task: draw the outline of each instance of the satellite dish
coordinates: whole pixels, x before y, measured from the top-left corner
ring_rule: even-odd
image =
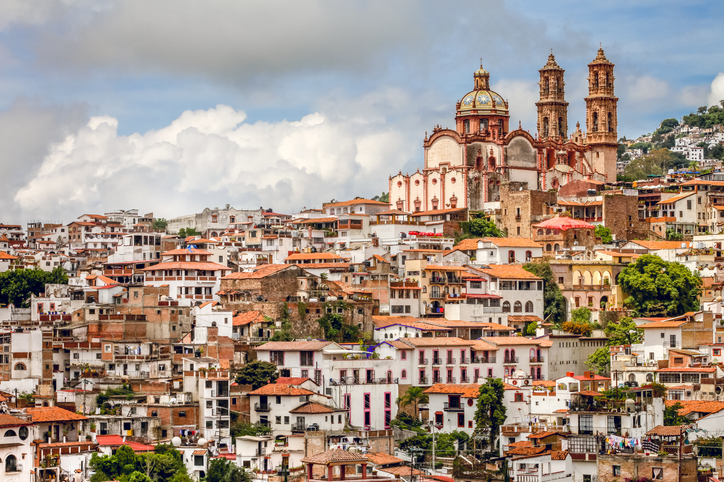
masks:
[[[182,441],[180,437],[173,437],[171,442],[174,447],[178,447],[181,445]]]
[[[197,443],[199,446],[203,446],[207,444],[207,440],[204,438],[200,438]]]

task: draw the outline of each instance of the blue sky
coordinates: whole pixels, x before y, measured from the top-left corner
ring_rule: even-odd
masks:
[[[169,218],[227,202],[239,208],[263,206],[289,212],[330,200],[373,195],[387,190],[388,174],[422,167],[421,138],[437,124],[453,126],[454,104],[472,87],[472,74],[482,57],[494,89],[511,102],[511,124],[534,131],[538,73],[551,49],[566,73],[569,126],[583,120],[587,67],[601,42],[615,69],[619,111],[619,136],[635,137],[652,131],[664,117],[679,117],[724,97],[724,75],[714,83],[724,68],[724,3],[651,1],[601,2],[460,1],[285,1],[245,2],[168,0],[148,1],[77,0],[47,1],[9,0],[0,4],[0,130],[6,138],[0,147],[0,164],[6,174],[0,181],[0,222],[36,220],[71,220],[83,212],[135,208]]]

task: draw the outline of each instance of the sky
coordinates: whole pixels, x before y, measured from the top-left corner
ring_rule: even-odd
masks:
[[[552,50],[565,73],[570,128],[579,120],[585,129],[586,70],[601,45],[614,66],[620,137],[633,138],[653,131],[664,118],[680,117],[724,98],[724,2],[649,0],[596,2],[552,1],[303,0],[228,1],[224,0],[2,0],[0,12],[0,223],[69,222],[82,214],[134,208],[166,219],[228,204],[239,209],[263,208],[290,213],[331,201],[373,196],[388,190],[389,175],[423,168],[422,140],[435,125],[454,127],[455,103],[471,89],[480,58],[491,77],[491,87],[510,103],[511,124],[535,132],[538,71]]]

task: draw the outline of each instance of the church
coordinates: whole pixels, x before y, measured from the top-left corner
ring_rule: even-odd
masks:
[[[412,174],[398,174],[390,177],[389,194],[392,207],[402,211],[417,212],[462,208],[478,211],[499,209],[499,187],[504,182],[524,182],[532,190],[551,190],[576,180],[588,180],[603,183],[616,181],[617,127],[617,98],[614,94],[614,64],[608,61],[602,47],[589,65],[588,94],[586,98],[586,133],[582,133],[579,122],[572,133],[568,132],[568,103],[565,99],[564,71],[551,53],[546,64],[540,70],[537,133],[535,137],[520,127],[511,131],[509,124],[509,103],[490,88],[490,73],[482,68],[474,72],[474,89],[463,96],[456,106],[455,129],[435,127],[429,137],[426,132],[424,143],[424,168]]]

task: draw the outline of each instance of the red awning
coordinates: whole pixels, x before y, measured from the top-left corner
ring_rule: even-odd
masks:
[[[564,231],[570,229],[595,229],[594,225],[586,222],[567,217],[558,216],[547,220],[536,225],[533,227],[545,229],[555,229]]]

